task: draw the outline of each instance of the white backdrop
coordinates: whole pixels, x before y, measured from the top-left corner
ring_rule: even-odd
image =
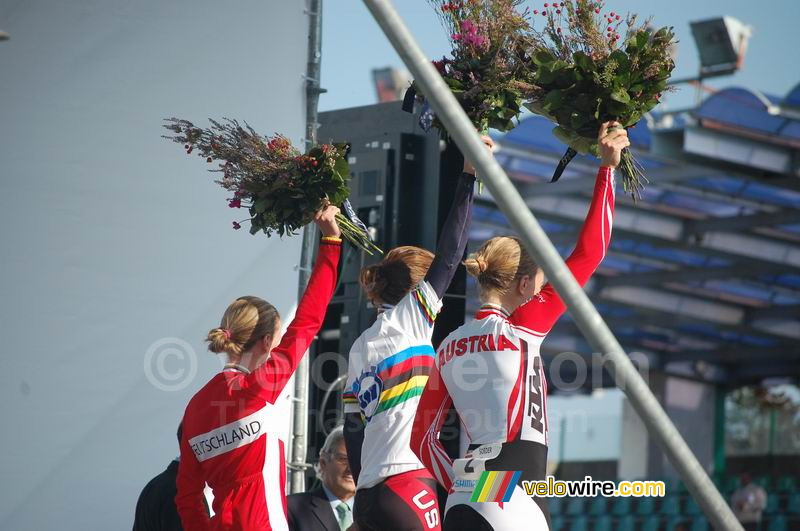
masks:
[[[161,119],[172,115],[202,122],[208,117],[245,118],[261,133],[282,132],[299,144],[303,133],[307,23],[303,1],[265,0],[68,0],[0,0],[0,28],[9,32],[12,40],[0,43],[0,289],[3,366],[0,378],[3,429],[0,438],[0,530],[130,529],[136,497],[146,481],[164,469],[177,452],[175,431],[188,398],[220,368],[219,361],[207,351],[202,340],[234,297],[252,293],[272,301],[285,316],[295,303],[300,238],[268,239],[229,228],[239,213],[227,208],[224,195],[199,157],[187,157],[178,145],[162,139]],[[163,384],[183,387],[176,391],[161,391],[145,376],[144,361],[148,349],[159,340],[173,336],[187,343],[179,354],[155,353],[152,366]],[[197,375],[188,379],[193,351],[197,361]]]

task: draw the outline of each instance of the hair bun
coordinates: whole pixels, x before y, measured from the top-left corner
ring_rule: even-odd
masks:
[[[475,259],[479,272],[482,273],[488,268],[488,265],[486,261],[481,257],[476,257]]]

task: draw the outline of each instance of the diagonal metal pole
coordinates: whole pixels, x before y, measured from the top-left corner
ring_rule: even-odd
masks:
[[[421,87],[424,94],[456,143],[476,168],[498,205],[522,240],[526,248],[540,265],[570,310],[582,333],[597,352],[605,353],[614,362],[608,366],[618,387],[624,391],[651,434],[658,442],[715,529],[742,531],[742,527],[706,473],[585,293],[577,283],[560,256],[504,171],[483,145],[474,127],[436,70],[421,50],[390,0],[364,0],[366,5]]]

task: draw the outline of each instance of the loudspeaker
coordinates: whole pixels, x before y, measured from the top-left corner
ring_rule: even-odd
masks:
[[[441,140],[437,131],[425,132],[418,126],[418,116],[403,112],[399,101],[320,113],[319,143],[350,142],[351,148],[348,159],[351,171],[351,204],[374,236],[377,245],[386,251],[401,245],[414,245],[435,251],[438,235],[449,210],[455,188],[463,166],[463,158],[457,148]],[[310,396],[309,456],[316,456],[324,441],[324,435],[341,417],[341,393],[346,375],[346,365],[331,361],[346,360],[354,340],[375,321],[376,310],[365,297],[358,282],[361,268],[381,260],[380,254],[371,256],[345,243],[338,286],[317,341],[310,352],[313,375]],[[433,337],[434,348],[449,333],[464,322],[465,310],[466,272],[461,265],[444,298],[444,306],[436,321]],[[452,455],[458,454],[458,433],[444,441]]]

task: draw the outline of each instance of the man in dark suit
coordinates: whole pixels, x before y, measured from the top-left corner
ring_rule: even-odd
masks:
[[[133,531],[182,531],[181,521],[178,514],[174,500],[176,493],[176,481],[179,461],[176,457],[168,466],[166,470],[154,478],[144,487],[137,502],[133,527]],[[182,423],[178,428],[178,442],[181,438]]]
[[[356,489],[348,462],[342,427],[337,427],[328,435],[320,452],[318,474],[322,484],[319,488],[307,492],[290,495],[287,499],[288,509],[288,520],[290,531],[346,531],[352,524],[352,506]]]

